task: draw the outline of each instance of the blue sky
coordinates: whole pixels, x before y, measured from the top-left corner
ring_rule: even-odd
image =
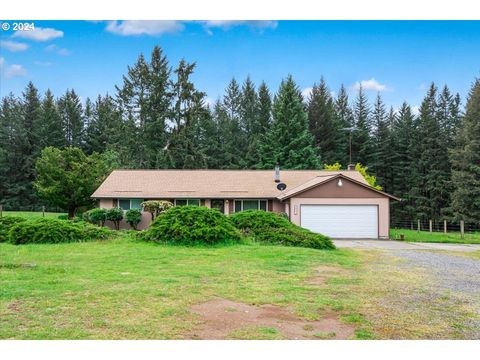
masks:
[[[114,84],[120,84],[128,66],[134,63],[141,52],[148,56],[155,45],[160,45],[174,67],[183,56],[189,62],[197,62],[197,69],[193,78],[198,88],[207,93],[210,102],[222,95],[225,87],[232,76],[242,82],[249,74],[257,85],[264,79],[274,92],[283,77],[292,74],[300,88],[308,90],[323,75],[332,92],[336,92],[343,82],[354,97],[356,85],[362,81],[372,101],[379,90],[387,103],[397,108],[405,99],[413,106],[419,106],[429,84],[433,81],[439,85],[447,84],[451,89],[465,97],[474,78],[480,76],[480,22],[429,21],[287,21],[236,22],[226,21],[185,22],[179,21],[148,22],[134,21],[126,22],[34,21],[36,30],[19,32],[1,31],[0,63],[1,69],[0,96],[12,92],[19,95],[30,80],[43,92],[49,87],[58,97],[68,88],[74,88],[83,99],[108,92],[114,94]]]

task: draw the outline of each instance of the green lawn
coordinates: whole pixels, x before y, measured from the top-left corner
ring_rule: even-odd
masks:
[[[3,216],[16,216],[23,217],[28,219],[32,219],[39,218],[43,216],[42,212],[37,212],[17,211],[3,211]],[[59,213],[45,212],[45,217],[51,217],[56,218],[60,215],[66,215],[66,213]]]
[[[252,304],[272,304],[288,307],[300,318],[318,319],[324,310],[335,309],[355,313],[355,307],[347,304],[352,301],[346,296],[338,297],[333,290],[349,280],[334,281],[330,290],[306,283],[316,267],[324,265],[350,270],[360,266],[360,256],[351,251],[331,251],[275,246],[240,245],[212,248],[195,248],[164,246],[136,241],[128,232],[119,238],[103,242],[50,245],[22,245],[0,244],[0,276],[2,283],[0,290],[0,338],[35,339],[161,339],[186,338],[198,320],[189,309],[194,304],[205,302],[216,297]]]
[[[459,232],[452,232],[445,234],[442,232],[433,232],[423,231],[417,232],[416,230],[400,229],[391,229],[390,234],[391,239],[399,239],[401,234],[405,234],[405,241],[414,242],[422,242],[445,243],[459,243],[476,244],[480,244],[480,233],[465,233],[463,240]]]

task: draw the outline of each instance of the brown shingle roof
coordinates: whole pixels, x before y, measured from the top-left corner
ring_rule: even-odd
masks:
[[[218,198],[274,198],[281,195],[274,181],[274,170],[114,170],[94,193],[93,198]],[[357,181],[369,185],[358,171],[295,170],[280,170],[280,180],[287,185],[287,190],[295,188],[305,183],[311,183],[321,179],[329,179],[338,174],[342,174]]]

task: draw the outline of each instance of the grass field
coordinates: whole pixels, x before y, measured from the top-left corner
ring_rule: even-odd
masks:
[[[285,307],[289,306],[298,317],[317,320],[325,309],[341,309],[348,315],[360,316],[352,306],[346,306],[350,299],[336,297],[333,290],[339,284],[332,284],[331,292],[304,283],[315,267],[328,264],[348,271],[360,265],[360,257],[351,251],[323,251],[308,249],[267,246],[239,245],[216,248],[194,248],[163,246],[136,241],[126,233],[122,238],[104,242],[51,245],[33,245],[17,246],[0,243],[0,277],[2,281],[0,292],[0,338],[37,339],[117,339],[122,338],[139,339],[167,339],[187,337],[197,318],[189,311],[189,306],[218,297],[253,304],[273,304]],[[339,283],[347,281],[338,279]]]
[[[414,242],[423,242],[446,243],[459,243],[476,244],[480,244],[480,233],[465,233],[463,240],[459,232],[452,232],[445,234],[442,232],[433,232],[423,231],[417,232],[416,230],[402,229],[391,229],[390,234],[391,239],[399,239],[401,234],[405,234],[405,241]]]
[[[348,338],[367,339],[448,339],[463,338],[464,324],[473,317],[471,310],[447,294],[432,298],[429,288],[435,285],[429,275],[412,268],[400,266],[395,259],[380,251],[344,249],[331,251],[277,246],[241,245],[208,248],[157,245],[138,241],[132,231],[123,231],[114,239],[97,242],[16,246],[0,242],[0,339],[182,339],[195,338],[195,330],[204,323],[191,308],[221,299],[257,309],[266,303],[281,310],[278,324],[239,327],[225,334],[226,338],[245,339],[285,339],[281,323],[286,311],[302,321],[311,322],[334,319],[341,326],[349,326],[352,330]],[[301,328],[311,338],[330,339],[335,337],[335,329],[315,330],[308,323]],[[27,217],[36,216],[26,212]]]
[[[29,212],[23,211],[25,212],[19,211],[3,211],[3,216],[16,216],[23,217],[29,219],[41,218],[43,216],[42,212]],[[45,212],[45,217],[51,217],[56,218],[60,215],[66,215],[66,213],[59,213]]]

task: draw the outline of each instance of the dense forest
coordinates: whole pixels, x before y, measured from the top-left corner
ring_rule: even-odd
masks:
[[[384,191],[404,199],[391,207],[394,221],[411,221],[415,219],[458,220],[480,223],[480,81],[475,79],[465,104],[445,86],[439,88],[432,82],[417,113],[405,102],[398,110],[387,106],[379,94],[371,103],[361,87],[354,98],[349,98],[346,88],[342,86],[334,97],[322,77],[314,86],[308,98],[303,97],[292,76],[287,76],[275,93],[263,83],[255,85],[249,77],[240,83],[232,78],[223,95],[211,108],[206,103],[206,95],[190,80],[197,64],[181,60],[177,67],[171,67],[161,48],[155,47],[149,59],[141,55],[133,66],[129,67],[122,84],[116,86],[116,93],[103,95],[82,102],[75,90],[69,89],[58,97],[49,90],[42,95],[30,81],[20,97],[10,94],[2,98],[0,109],[0,204],[9,209],[30,209],[45,205],[31,185],[35,177],[35,162],[44,147],[78,147],[88,154],[105,153],[117,165],[124,168],[167,168],[272,169],[277,162],[285,169],[320,169],[326,164],[341,163],[345,168],[349,160],[349,136],[352,136],[352,162],[366,165]]]

